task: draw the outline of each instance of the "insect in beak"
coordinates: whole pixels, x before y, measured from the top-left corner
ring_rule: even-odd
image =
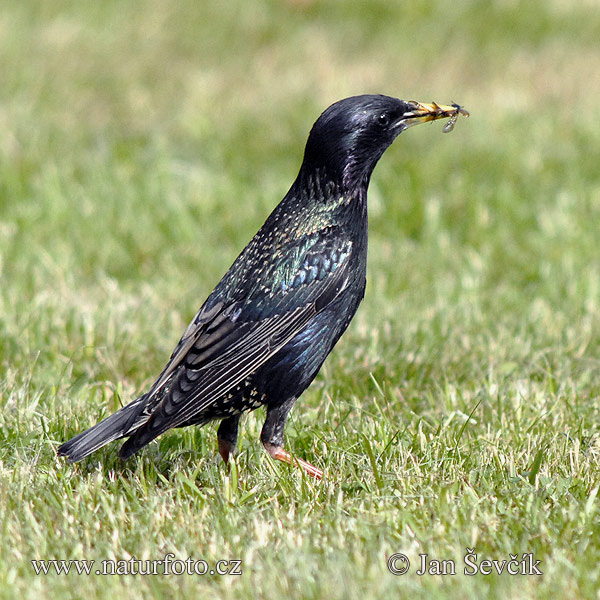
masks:
[[[469,112],[458,104],[454,103],[451,105],[440,105],[434,102],[430,103],[423,103],[412,101],[409,103],[413,109],[403,115],[402,122],[405,128],[409,127],[416,124],[448,117],[451,118],[442,130],[446,133],[452,131],[459,115],[469,117]]]

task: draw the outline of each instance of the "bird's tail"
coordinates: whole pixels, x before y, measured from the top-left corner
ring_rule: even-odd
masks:
[[[139,419],[144,405],[145,396],[142,396],[95,425],[64,443],[57,450],[58,455],[66,457],[70,463],[77,462],[110,442],[133,433],[147,419]]]

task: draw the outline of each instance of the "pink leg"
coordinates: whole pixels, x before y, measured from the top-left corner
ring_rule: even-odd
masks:
[[[267,442],[263,444],[266,450],[272,458],[285,462],[289,464],[299,466],[304,469],[307,474],[319,480],[321,480],[323,476],[323,471],[307,462],[299,458],[292,457],[283,447],[274,445]]]
[[[235,445],[220,438],[218,440],[218,446],[219,452],[224,462],[228,464],[230,456],[232,455],[235,449]]]

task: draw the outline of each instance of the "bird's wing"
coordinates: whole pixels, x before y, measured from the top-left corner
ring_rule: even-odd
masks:
[[[352,242],[327,232],[313,236],[312,243],[298,242],[296,248],[288,246],[280,261],[275,260],[267,271],[262,271],[261,284],[250,297],[227,303],[222,301],[210,302],[211,296],[184,333],[167,366],[147,395],[148,421],[133,434],[121,451],[121,456],[128,456],[168,429],[188,421],[212,404],[254,372],[310,323],[313,318],[333,302],[347,285],[351,275],[349,266]]]

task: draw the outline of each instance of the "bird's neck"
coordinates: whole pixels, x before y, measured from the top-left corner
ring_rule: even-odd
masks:
[[[366,210],[367,190],[371,173],[357,181],[350,181],[341,173],[333,173],[325,168],[307,168],[303,166],[292,188],[297,193],[303,194],[308,205],[313,206],[321,210],[333,210],[340,206],[347,206],[351,212]]]
[[[347,235],[359,241],[367,237],[367,190],[366,185],[351,190],[345,189],[343,185],[323,170],[301,170],[296,180],[283,201],[274,212],[272,218],[284,228],[288,227],[288,221],[295,221],[293,227],[297,228],[305,233],[318,231],[333,227],[347,231]]]

